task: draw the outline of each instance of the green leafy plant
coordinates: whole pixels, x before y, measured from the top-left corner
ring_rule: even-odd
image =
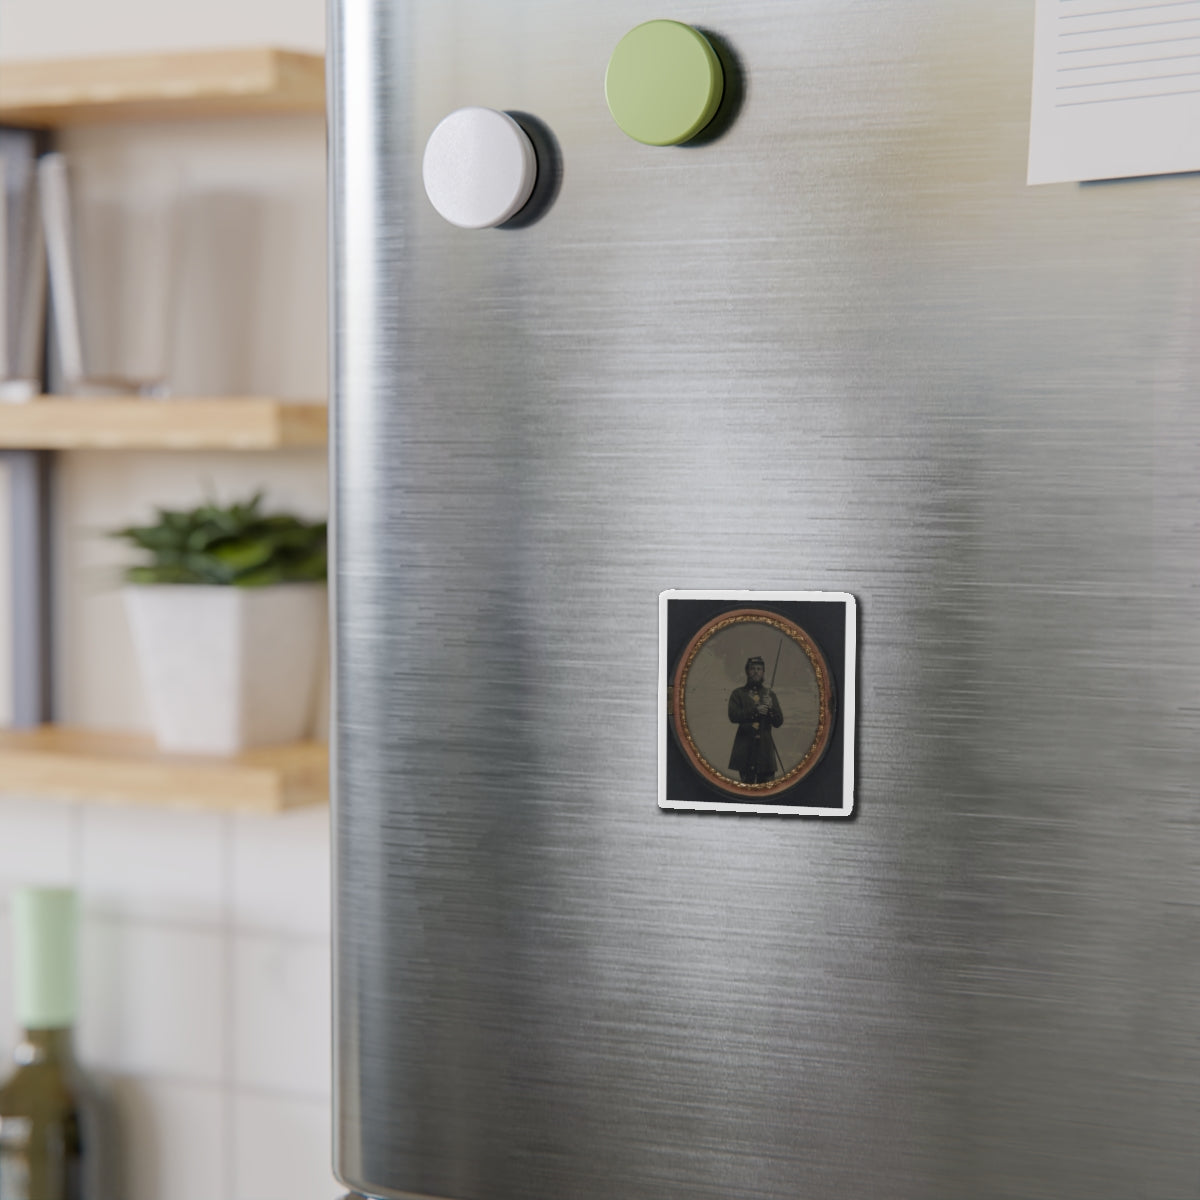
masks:
[[[210,503],[188,511],[159,510],[157,523],[114,530],[111,535],[152,554],[152,563],[127,568],[123,576],[132,584],[197,584],[255,587],[284,583],[325,581],[327,572],[326,522],[307,522],[289,514],[265,514],[261,511],[262,493],[244,503],[221,507]]]

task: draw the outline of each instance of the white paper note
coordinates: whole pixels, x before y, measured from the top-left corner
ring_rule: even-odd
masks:
[[[1036,0],[1036,18],[1031,127],[1027,182],[1031,184],[1106,179],[1200,170],[1200,0]]]

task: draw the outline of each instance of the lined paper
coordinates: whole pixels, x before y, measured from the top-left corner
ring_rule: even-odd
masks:
[[[1200,0],[1036,0],[1033,90],[1027,183],[1031,184],[1106,179],[1200,170]]]

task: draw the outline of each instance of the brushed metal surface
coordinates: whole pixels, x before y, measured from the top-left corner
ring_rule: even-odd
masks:
[[[336,984],[338,1172],[359,1193],[499,1200],[754,1200],[1179,1197],[1200,1193],[1200,814],[1200,482],[1200,179],[1190,176],[1091,186],[1024,187],[1033,8],[969,1],[668,0],[652,12],[630,0],[334,0],[331,35],[337,580]],[[846,822],[671,814],[655,807],[656,595],[668,586],[849,590],[861,604],[857,818]],[[674,17],[718,33],[745,68],[743,109],[728,133],[704,147],[654,150],[621,135],[603,104],[603,66],[621,34],[648,17]],[[443,223],[421,193],[420,148],[441,115],[468,103],[534,113],[558,138],[564,171],[556,204],[528,229],[469,233]]]

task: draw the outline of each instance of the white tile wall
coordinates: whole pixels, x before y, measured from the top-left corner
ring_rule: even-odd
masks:
[[[159,0],[121,0],[101,5],[74,0],[5,0],[4,56],[15,58],[43,58],[171,50],[187,50],[202,47],[281,45],[318,50],[322,48],[324,6],[317,0],[209,0],[202,4],[164,4]]]
[[[234,960],[234,1052],[236,1084],[289,1092],[314,1098],[330,1095],[330,956],[327,941],[291,941],[250,935],[236,937]]]
[[[10,1055],[15,1033],[12,1005],[10,891],[23,882],[69,884],[79,888],[83,912],[80,942],[81,1006],[78,1034],[80,1057],[112,1096],[121,1147],[117,1196],[124,1200],[300,1200],[341,1197],[330,1168],[330,1066],[329,821],[324,807],[270,819],[0,798],[0,1054]]]
[[[8,588],[0,588],[0,680],[10,679],[12,670],[11,594]],[[8,513],[11,501],[10,472],[6,463],[0,462],[0,512]],[[8,521],[0,521],[0,562],[6,563],[10,562],[11,546],[11,527]],[[9,689],[0,688],[0,725],[6,725],[11,722],[13,714],[13,698]]]
[[[330,1140],[331,1116],[328,1102],[308,1102],[264,1095],[240,1094],[235,1102],[233,1187],[232,1200],[339,1200],[346,1192],[332,1176]]]
[[[223,823],[229,819],[220,814],[94,804],[82,810],[81,880],[92,912],[150,920],[178,920],[219,929],[224,920]]]
[[[115,1175],[121,1180],[117,1194],[124,1200],[216,1200],[229,1194],[230,1157],[227,1146],[225,1111],[229,1101],[218,1087],[126,1077],[113,1081],[108,1094],[117,1131]]]
[[[227,983],[224,939],[219,932],[92,918],[84,927],[82,985],[89,999],[79,1020],[79,1051],[86,1060],[109,1070],[160,1075],[197,1082],[220,1083],[225,1075],[224,1057]]]
[[[278,817],[236,816],[233,846],[233,900],[236,926],[243,930],[325,937],[330,931],[330,888],[329,809],[322,807],[293,810]]]
[[[67,885],[76,878],[78,840],[76,812],[73,805],[42,800],[0,795],[0,902],[6,907],[9,893],[13,886],[24,884]]]

